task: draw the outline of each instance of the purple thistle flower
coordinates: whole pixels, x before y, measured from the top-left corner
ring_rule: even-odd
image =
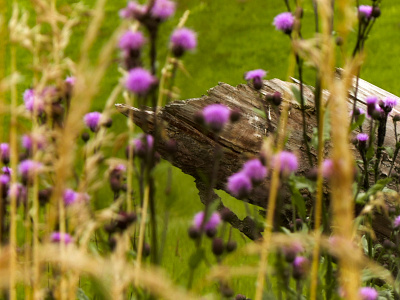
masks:
[[[69,84],[70,86],[74,86],[76,81],[76,78],[73,76],[69,76],[65,79],[65,83]]]
[[[378,103],[378,97],[373,95],[371,95],[367,97],[365,101],[366,101],[367,105],[368,106],[372,105],[373,106]]]
[[[291,12],[285,12],[278,15],[274,18],[274,20],[273,24],[277,30],[281,31],[287,34],[290,34],[293,28],[294,23],[295,19]]]
[[[8,195],[11,199],[11,197],[15,197],[17,202],[17,205],[19,205],[26,202],[27,198],[27,191],[25,187],[20,183],[14,183],[13,185],[12,183],[8,191]]]
[[[365,142],[369,140],[369,138],[368,134],[364,133],[359,133],[357,136],[357,140],[360,142]]]
[[[130,30],[124,33],[121,37],[118,45],[120,49],[125,51],[128,52],[132,50],[139,50],[143,46],[146,41],[145,37],[143,36],[142,32],[138,31],[134,32]]]
[[[89,127],[92,132],[97,132],[99,128],[99,125],[101,117],[102,116],[100,112],[89,112],[91,113],[87,113],[84,117],[84,121],[87,127]]]
[[[177,28],[172,34],[170,40],[172,50],[175,56],[179,57],[183,55],[185,51],[194,49],[197,45],[197,37],[195,32],[187,28]]]
[[[257,70],[252,70],[247,72],[245,75],[245,80],[250,81],[254,82],[253,83],[254,88],[258,90],[261,89],[262,85],[262,77],[263,79],[266,75],[266,71],[262,69],[255,69]]]
[[[301,243],[297,241],[295,241],[288,245],[284,245],[286,246],[282,247],[282,251],[285,257],[286,261],[290,262],[294,262],[295,259],[298,253],[305,251]]]
[[[159,19],[163,21],[167,19],[175,13],[175,10],[176,6],[175,2],[167,0],[155,0],[154,4],[151,10],[151,15],[155,18]]]
[[[10,181],[10,177],[9,176],[5,174],[1,174],[0,177],[0,182],[1,188],[3,191],[4,193],[4,187],[5,189],[7,185],[8,185]]]
[[[37,114],[41,114],[44,110],[45,103],[42,97],[39,97],[33,89],[28,89],[24,91],[23,98],[25,105],[26,109],[31,112],[36,112]]]
[[[261,79],[265,77],[267,72],[265,70],[261,69],[256,69],[254,70],[248,71],[245,75],[245,79],[248,80],[252,80],[257,79],[255,78]]]
[[[66,189],[64,192],[63,197],[64,203],[65,205],[69,205],[73,204],[77,200],[78,194],[78,193],[71,189]]]
[[[127,89],[139,95],[145,95],[156,82],[156,78],[148,71],[142,68],[138,67],[131,70],[129,72],[127,76],[125,84]]]
[[[234,197],[239,198],[245,198],[250,192],[252,188],[252,184],[250,179],[244,172],[240,172],[232,175],[228,178],[227,186],[228,190]]]
[[[292,264],[293,268],[293,277],[298,280],[303,278],[306,277],[307,274],[309,269],[310,264],[309,260],[305,257],[301,256],[297,256],[294,260]]]
[[[324,178],[328,178],[329,179],[333,174],[333,161],[331,159],[327,159],[323,161],[322,166],[322,174]]]
[[[141,134],[140,137],[133,140],[133,144],[135,149],[135,153],[139,155],[144,155],[153,148],[154,143],[154,139],[152,135],[146,134]]]
[[[277,165],[279,160],[280,164],[280,172],[283,174],[287,175],[297,170],[299,166],[297,158],[293,153],[286,151],[282,151],[274,156],[273,165]]]
[[[11,176],[12,170],[12,169],[6,166],[2,168],[3,175],[4,174],[10,176]]]
[[[28,160],[21,161],[18,167],[19,172],[23,178],[28,179],[28,180],[33,178],[32,177],[40,172],[43,166],[41,163],[33,160]]]
[[[204,227],[205,230],[215,230],[221,222],[221,218],[219,213],[215,212],[213,212],[210,217],[205,224]],[[198,230],[200,230],[201,226],[204,221],[204,211],[201,211],[194,216],[193,221],[193,226]]]
[[[361,17],[366,18],[364,19],[368,20],[370,19],[372,15],[373,7],[368,5],[360,5],[358,9],[360,16]]]
[[[51,235],[50,240],[51,242],[56,243],[65,242],[63,243],[68,244],[72,242],[73,242],[73,240],[71,236],[67,233],[53,232]]]
[[[23,135],[21,139],[21,143],[22,147],[28,151],[31,151],[33,146],[34,141],[36,144],[37,149],[42,149],[45,147],[46,141],[44,136],[37,134],[33,134],[31,135]]]
[[[374,288],[370,287],[363,287],[359,289],[359,294],[362,300],[374,300],[378,299],[378,293]]]
[[[205,124],[210,127],[213,131],[217,132],[222,130],[225,125],[229,120],[230,116],[230,112],[229,108],[222,104],[213,104],[206,106],[202,111],[202,115],[204,119]]]
[[[263,180],[267,175],[267,170],[265,166],[263,165],[259,159],[253,159],[248,161],[243,165],[242,172],[248,176],[251,180],[255,182],[259,182]]]
[[[148,8],[144,5],[141,5],[134,1],[129,1],[126,7],[125,8],[120,10],[119,13],[120,18],[125,19],[136,18],[141,16],[145,14],[147,9]]]
[[[382,107],[385,112],[388,113],[397,105],[397,99],[393,97],[388,97],[383,100],[383,107]]]
[[[10,159],[10,148],[8,143],[1,143],[0,146],[0,158],[1,160],[4,164],[8,164]]]
[[[398,228],[396,229],[400,228],[400,215],[396,217],[393,223],[394,228]]]

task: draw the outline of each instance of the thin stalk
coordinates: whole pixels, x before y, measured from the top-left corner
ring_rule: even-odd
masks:
[[[140,273],[142,257],[144,238],[146,223],[147,212],[149,204],[149,196],[150,188],[149,184],[146,184],[144,191],[144,196],[142,209],[141,214],[141,219],[139,231],[138,251],[137,253],[136,264],[136,268],[135,285],[138,285],[138,279],[140,275]]]
[[[272,235],[272,231],[274,222],[274,218],[276,202],[280,180],[279,175],[280,175],[279,166],[280,163],[278,159],[277,167],[276,165],[273,171],[271,182],[271,186],[268,200],[266,225],[263,233],[264,238],[261,244],[261,255],[257,277],[257,286],[256,291],[255,300],[261,300],[262,298],[264,286],[264,279],[267,267],[270,243]],[[282,102],[282,111],[279,124],[278,136],[277,151],[282,151],[285,138],[286,126],[287,125],[288,107],[289,107],[287,102]]]
[[[323,134],[324,130],[324,117],[325,113],[324,109],[324,105],[322,105],[322,101],[318,100],[319,104],[318,135],[318,166],[317,189],[316,193],[315,214],[315,227],[314,231],[315,235],[315,239],[313,251],[313,255],[311,275],[310,300],[316,299],[317,293],[318,275],[318,271],[320,248],[320,244],[321,232],[320,228],[321,224],[323,189],[323,174],[322,176],[323,169],[322,164],[324,148]]]
[[[302,116],[302,118],[303,140],[306,146],[308,160],[311,168],[313,164],[310,148],[308,141],[307,131],[306,126],[306,116],[305,112],[304,93],[303,81],[302,70],[302,64],[300,60],[300,58],[298,54],[296,54],[296,61],[298,68],[299,77],[300,85],[300,101]]]

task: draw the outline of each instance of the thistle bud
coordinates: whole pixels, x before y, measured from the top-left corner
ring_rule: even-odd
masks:
[[[237,242],[232,240],[231,240],[227,242],[226,247],[226,251],[229,253],[235,251],[237,248]]]
[[[224,243],[222,239],[220,238],[214,238],[212,242],[212,253],[213,251],[214,255],[219,256],[223,254],[224,250]]]

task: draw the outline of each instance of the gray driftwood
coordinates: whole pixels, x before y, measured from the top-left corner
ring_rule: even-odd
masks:
[[[206,131],[194,121],[194,115],[204,107],[213,103],[222,103],[233,109],[241,110],[242,117],[240,121],[225,128],[221,134],[217,142],[223,149],[224,154],[217,173],[216,189],[227,191],[226,187],[227,177],[238,171],[246,160],[258,155],[264,138],[276,130],[278,121],[278,114],[272,108],[269,120],[260,117],[255,109],[263,110],[265,102],[251,86],[244,84],[233,87],[224,83],[219,83],[219,85],[209,90],[207,95],[200,98],[172,102],[159,111],[157,120],[163,122],[165,131],[168,137],[174,139],[177,144],[177,151],[172,161],[164,140],[160,140],[156,147],[163,158],[170,160],[173,165],[195,178],[202,200],[207,201],[204,195],[206,189],[201,179],[203,174],[210,174],[215,146],[214,136]],[[299,84],[273,79],[265,82],[261,91],[264,96],[269,93],[280,92],[284,100],[290,103],[290,114],[288,120],[288,139],[286,149],[297,153],[300,161],[299,174],[306,174],[310,169],[307,159],[306,147],[303,142],[302,133],[302,121],[300,108],[291,91],[291,87]],[[116,104],[117,109],[126,116],[132,115],[134,123],[152,133],[154,116],[152,108],[139,109],[121,104]],[[369,95],[377,95],[382,99],[388,96],[397,97],[365,81],[360,80],[357,98],[358,106],[366,110],[364,99]],[[313,130],[316,126],[316,114],[314,108],[313,92],[311,87],[305,87],[304,92],[306,103],[307,131],[310,138]],[[268,196],[269,178],[254,190],[248,199],[249,202],[262,208],[266,208]],[[232,213],[231,223],[249,237],[253,239],[259,238],[260,234],[254,227],[250,218],[241,221]],[[390,236],[391,231],[389,222],[385,216],[377,214],[374,223],[374,228],[378,235]],[[389,121],[387,125],[386,146],[394,147],[395,142],[393,124]],[[355,97],[350,90],[349,103],[349,112]],[[282,211],[281,213],[286,220],[291,219],[290,212]],[[289,192],[283,191],[282,198],[289,198]],[[384,170],[388,170],[389,162],[384,160]],[[317,157],[313,149],[312,156]],[[399,107],[392,113],[397,113]]]

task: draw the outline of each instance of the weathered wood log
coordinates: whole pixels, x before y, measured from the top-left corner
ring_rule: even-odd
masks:
[[[209,90],[207,95],[199,98],[182,101],[175,101],[167,105],[158,112],[157,120],[163,122],[165,131],[168,137],[175,140],[177,144],[177,151],[172,161],[173,165],[195,178],[200,192],[205,189],[201,180],[204,174],[210,174],[216,143],[220,145],[224,152],[217,174],[216,188],[228,192],[226,188],[227,178],[240,169],[245,161],[258,155],[264,138],[277,130],[279,114],[271,108],[270,115],[267,120],[259,116],[255,109],[262,110],[267,103],[251,86],[243,84],[233,87],[222,82],[219,85]],[[290,105],[290,112],[288,120],[288,138],[286,149],[297,153],[300,165],[298,173],[305,175],[310,169],[302,134],[302,118],[300,108],[292,93],[292,87],[298,87],[298,84],[272,79],[265,82],[260,92],[264,95],[280,91],[284,101],[288,101]],[[222,132],[216,141],[212,133],[205,131],[194,119],[195,114],[206,106],[214,103],[221,103],[232,109],[238,109],[242,116],[239,122],[228,125]],[[117,109],[127,116],[132,116],[134,122],[148,132],[153,133],[154,114],[152,108],[144,108],[140,109],[120,104],[116,104]],[[365,81],[360,79],[357,97],[357,106],[366,110],[365,98],[369,95],[376,95],[382,99],[389,96],[399,98]],[[313,129],[317,126],[316,113],[314,107],[313,88],[305,86],[304,91],[304,97],[306,102],[307,134],[311,140]],[[261,185],[257,186],[248,198],[249,203],[265,208],[267,204],[269,180],[268,178]],[[374,223],[376,232],[386,237],[390,236],[390,225],[385,216],[378,214]],[[260,235],[247,227],[251,226],[236,218],[233,222],[249,237],[255,239]],[[394,148],[395,144],[393,123],[388,121],[385,145]],[[158,151],[164,159],[170,158],[166,144],[166,140],[160,140],[156,146]],[[349,91],[349,113],[355,99],[352,91]],[[385,173],[389,170],[390,165],[386,156],[383,162],[383,169]],[[287,199],[290,195],[285,189],[282,196]],[[397,113],[400,109],[399,104],[392,113]],[[316,152],[312,148],[312,154],[316,161]],[[325,91],[324,98],[328,97]]]

